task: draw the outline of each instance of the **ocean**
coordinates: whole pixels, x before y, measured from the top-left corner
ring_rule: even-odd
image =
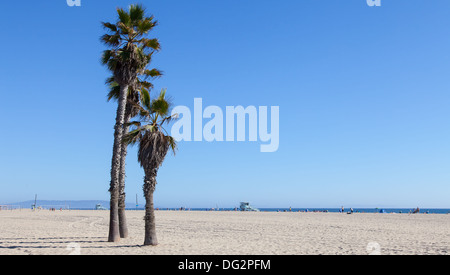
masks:
[[[96,204],[100,204],[107,208],[109,205],[109,201],[37,201],[37,205],[42,207],[44,209],[53,208],[57,209],[86,210],[94,210]],[[341,208],[265,208],[259,208],[260,211],[265,212],[334,212],[332,213],[340,212]],[[385,213],[408,213],[414,209],[406,208],[353,208],[355,213],[380,213],[381,209]],[[419,213],[440,214],[450,214],[450,209],[425,208],[421,208]],[[34,201],[28,201],[14,204],[8,204],[8,209],[30,209]],[[186,210],[195,211],[235,211],[236,208],[190,208],[186,207]],[[129,210],[144,210],[143,205],[139,205],[137,209],[133,204],[127,202],[126,209]],[[180,210],[180,208],[175,208],[158,208],[158,210]],[[350,211],[350,207],[343,210],[346,212]]]
[[[262,212],[324,212],[339,213],[341,210],[341,208],[258,208]],[[409,213],[415,209],[399,208],[353,208],[354,213],[378,213],[382,212],[387,213]],[[450,214],[450,209],[433,209],[423,208],[425,209],[420,209],[420,213],[437,214]],[[211,208],[186,208],[186,210],[195,211],[235,211],[235,208],[221,208],[217,209]],[[180,208],[160,208],[157,210],[180,210]],[[350,208],[345,208],[344,211],[345,213],[350,211]],[[137,210],[145,210],[142,208],[138,208]],[[137,209],[129,209],[131,210],[135,210]]]

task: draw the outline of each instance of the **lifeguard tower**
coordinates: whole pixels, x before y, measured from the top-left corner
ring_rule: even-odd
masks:
[[[240,209],[241,211],[250,212],[259,212],[260,210],[251,206],[249,202],[241,202],[240,205]]]
[[[108,210],[100,204],[97,204],[95,208],[95,210]]]

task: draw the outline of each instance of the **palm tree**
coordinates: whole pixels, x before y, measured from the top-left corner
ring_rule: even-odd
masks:
[[[176,143],[173,137],[169,136],[163,125],[168,123],[178,116],[170,114],[171,103],[165,98],[166,90],[162,90],[158,98],[151,101],[148,92],[142,91],[140,111],[140,121],[131,122],[130,125],[136,128],[124,137],[124,142],[133,145],[139,142],[138,155],[138,160],[145,173],[143,189],[146,201],[145,212],[145,234],[144,245],[152,245],[154,246],[158,244],[156,234],[154,207],[153,196],[157,183],[156,179],[158,171],[170,149],[175,154],[176,148]]]
[[[102,62],[113,74],[115,82],[120,86],[119,91],[118,104],[114,134],[113,156],[112,157],[110,191],[111,198],[110,203],[110,225],[108,242],[116,242],[120,239],[119,226],[118,204],[119,196],[119,181],[121,174],[120,163],[127,97],[128,89],[136,86],[138,74],[147,74],[146,66],[150,63],[153,53],[159,50],[160,46],[157,39],[150,39],[145,37],[157,24],[153,16],[146,17],[144,8],[140,5],[130,5],[128,13],[120,8],[117,9],[118,17],[116,24],[108,23],[102,23],[108,33],[102,36],[101,41],[111,49],[103,51]]]
[[[148,77],[153,79],[162,76],[162,72],[156,69],[148,70],[148,75],[144,75],[143,79],[138,78],[136,87],[129,88],[125,113],[125,119],[123,131],[123,136],[129,133],[129,121],[138,114],[139,109],[134,105],[139,104],[140,91],[144,89],[147,93],[153,88],[153,84],[147,81]],[[125,208],[125,202],[126,198],[125,189],[125,177],[126,171],[125,171],[127,151],[127,144],[122,142],[121,147],[120,163],[119,186],[118,213],[120,238],[128,238],[128,229],[126,221]],[[117,101],[120,95],[120,87],[118,83],[114,81],[114,77],[109,77],[106,82],[110,86],[110,90],[108,94],[108,101],[112,100],[112,99]]]

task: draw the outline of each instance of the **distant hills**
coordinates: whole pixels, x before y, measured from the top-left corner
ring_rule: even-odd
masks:
[[[37,200],[37,207],[48,208],[52,208],[61,209],[59,208],[68,209],[95,209],[96,205],[100,204],[104,207],[109,209],[109,201],[95,200],[87,200],[75,201],[69,200],[65,201],[53,200]],[[6,204],[11,206],[23,208],[31,208],[34,203],[34,200]],[[134,209],[137,205],[130,203],[126,203],[126,208]]]

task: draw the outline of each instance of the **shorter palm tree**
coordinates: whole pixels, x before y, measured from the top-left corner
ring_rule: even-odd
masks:
[[[130,122],[129,125],[135,129],[129,132],[124,138],[124,142],[128,144],[134,145],[138,143],[138,160],[145,173],[143,189],[146,201],[145,212],[145,236],[144,245],[157,245],[156,229],[154,207],[153,196],[157,183],[156,179],[158,171],[170,149],[175,154],[176,148],[176,143],[173,137],[171,137],[163,127],[164,124],[168,124],[172,120],[177,118],[177,115],[170,115],[171,103],[165,98],[166,90],[163,89],[158,98],[151,100],[148,91],[142,89],[141,94],[140,105],[136,105],[139,109],[139,121]]]

